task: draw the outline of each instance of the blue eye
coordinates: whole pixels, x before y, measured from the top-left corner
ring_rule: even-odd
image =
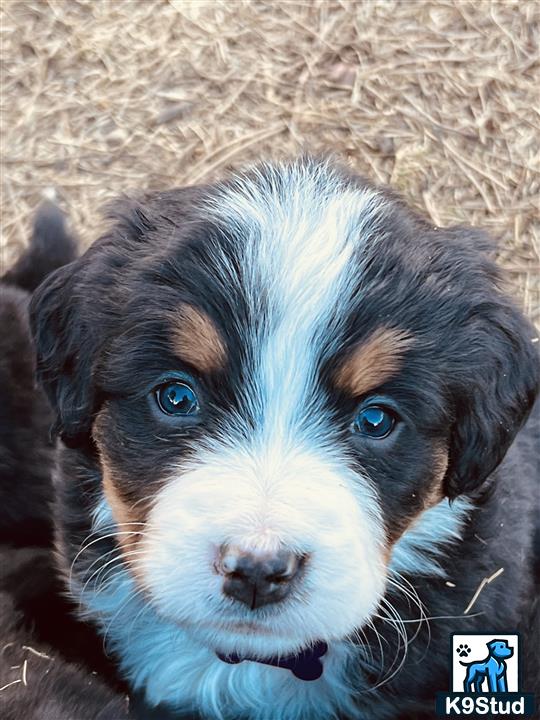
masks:
[[[354,421],[354,429],[361,434],[369,438],[380,439],[384,438],[391,433],[395,426],[395,417],[387,410],[379,406],[371,406],[360,410],[357,415]]]
[[[155,392],[156,399],[159,409],[164,413],[168,415],[179,416],[187,416],[199,413],[199,405],[197,396],[193,389],[186,383],[178,381],[170,381],[158,387]]]

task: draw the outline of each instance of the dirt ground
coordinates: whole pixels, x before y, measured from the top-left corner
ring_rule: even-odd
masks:
[[[439,226],[464,222],[483,226],[500,240],[499,260],[508,270],[516,296],[535,321],[540,323],[540,227],[538,205],[540,184],[539,57],[540,4],[534,0],[436,0],[308,0],[2,0],[2,262],[7,265],[27,238],[32,213],[43,196],[56,196],[86,244],[96,237],[100,226],[99,207],[112,196],[146,187],[165,187],[201,181],[261,158],[292,156],[303,150],[331,151],[374,180],[392,184]]]

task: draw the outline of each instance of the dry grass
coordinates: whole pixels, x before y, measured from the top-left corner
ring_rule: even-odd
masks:
[[[501,240],[499,255],[527,312],[540,321],[538,263],[540,232],[538,215],[539,173],[539,5],[535,0],[339,1],[147,0],[4,0],[2,26],[3,50],[3,257],[8,263],[27,235],[31,215],[42,195],[54,189],[86,243],[95,237],[99,208],[107,198],[122,191],[195,182],[264,156],[289,156],[303,149],[333,151],[375,180],[396,185],[414,205],[428,213],[436,224],[469,223],[483,226]]]

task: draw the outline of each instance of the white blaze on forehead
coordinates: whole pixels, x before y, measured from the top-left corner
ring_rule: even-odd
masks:
[[[322,337],[327,344],[346,318],[362,261],[362,248],[375,238],[381,217],[383,201],[381,195],[371,188],[358,188],[344,180],[329,164],[312,162],[280,167],[267,167],[248,176],[242,176],[231,184],[223,187],[212,205],[212,215],[227,226],[235,237],[243,274],[242,283],[257,327],[252,328],[247,341],[251,346],[252,358],[251,398],[266,433],[282,435],[295,426],[313,383]]]

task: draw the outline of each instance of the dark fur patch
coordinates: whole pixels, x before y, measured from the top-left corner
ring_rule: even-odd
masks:
[[[13,268],[4,275],[0,284],[0,682],[0,715],[6,720],[130,720],[126,689],[117,677],[113,663],[103,655],[102,643],[93,626],[75,619],[77,608],[66,598],[52,549],[53,522],[52,505],[53,498],[52,477],[55,449],[49,430],[53,417],[43,393],[36,385],[34,355],[28,320],[29,289],[35,287],[55,268],[72,260],[76,250],[74,241],[65,234],[63,219],[55,207],[47,204],[39,212],[30,246]]]
[[[75,609],[63,596],[63,588],[56,575],[51,552],[34,548],[14,550],[0,547],[0,559],[2,570],[0,577],[0,623],[2,642],[0,657],[0,712],[5,720],[75,720],[127,720],[130,716],[126,690],[115,677],[114,666],[103,655],[101,641],[91,626],[73,619]]]

